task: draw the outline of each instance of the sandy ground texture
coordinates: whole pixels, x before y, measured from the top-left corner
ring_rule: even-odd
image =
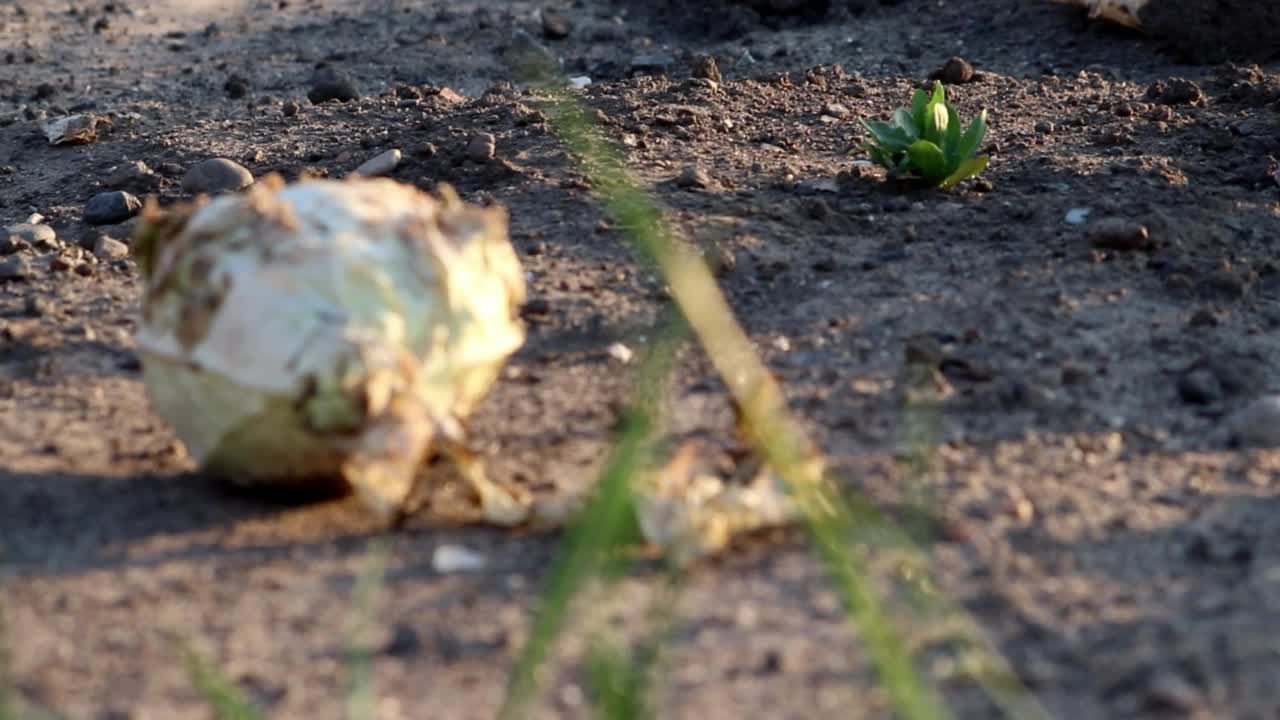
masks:
[[[233,493],[197,475],[170,431],[148,410],[132,340],[140,280],[126,246],[132,205],[119,191],[173,202],[188,196],[196,162],[227,157],[255,175],[343,174],[390,148],[405,154],[391,176],[426,188],[449,181],[469,199],[507,205],[516,247],[530,275],[529,341],[475,422],[497,471],[547,496],[583,488],[599,465],[627,385],[610,345],[639,348],[666,297],[603,215],[533,99],[503,80],[512,29],[524,29],[592,83],[583,96],[680,228],[719,261],[724,289],[799,413],[853,486],[892,506],[923,495],[936,528],[928,543],[942,590],[971,611],[1055,718],[1265,718],[1280,712],[1280,482],[1280,406],[1266,399],[1280,388],[1280,180],[1280,65],[1193,63],[1184,45],[1088,23],[1081,11],[1046,2],[915,0],[882,3],[548,2],[543,5],[432,0],[0,1],[0,226],[43,215],[46,229],[12,228],[0,238],[0,554],[5,625],[16,692],[28,705],[83,720],[211,717],[162,632],[182,629],[272,718],[340,718],[352,590],[377,529],[352,501],[291,502]],[[682,602],[662,718],[884,718],[885,705],[822,570],[798,532],[754,538],[696,569]],[[379,718],[491,718],[558,540],[557,535],[411,525],[394,537],[373,645]],[[952,194],[902,190],[859,163],[860,117],[886,117],[952,56],[965,57],[976,73],[952,90],[963,117],[989,108],[991,171]],[[671,400],[677,434],[727,446],[733,416],[704,356],[688,349]],[[901,386],[910,366],[926,366],[943,399],[936,471],[909,487]],[[937,629],[916,621],[907,632],[960,718],[996,716]],[[579,635],[560,645],[542,717],[587,717]],[[625,629],[636,627],[658,577],[642,572],[576,612]],[[50,146],[40,125],[71,111],[107,117],[91,144]],[[488,559],[475,573],[441,572],[432,556],[457,545]],[[309,102],[320,64],[349,102]],[[703,52],[717,58],[721,80],[693,76]]]

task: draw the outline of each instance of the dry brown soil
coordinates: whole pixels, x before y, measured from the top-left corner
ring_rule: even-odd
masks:
[[[889,504],[907,496],[900,384],[907,356],[938,365],[944,393],[937,471],[923,481],[939,528],[928,545],[943,589],[971,611],[1055,718],[1275,717],[1280,708],[1280,452],[1232,444],[1231,415],[1280,385],[1280,267],[1274,254],[1280,234],[1280,65],[1197,65],[1159,39],[1092,25],[1071,8],[1020,0],[913,0],[773,18],[739,6],[693,2],[551,2],[573,25],[566,40],[542,39],[536,4],[432,0],[0,1],[0,226],[40,212],[59,235],[55,243],[5,244],[7,266],[25,271],[0,283],[0,559],[4,573],[3,609],[16,691],[29,706],[87,720],[210,717],[161,631],[182,628],[273,718],[341,717],[351,592],[377,527],[350,501],[295,503],[235,494],[198,475],[144,397],[132,344],[139,281],[134,263],[86,253],[102,233],[123,240],[130,226],[86,226],[82,208],[96,192],[125,189],[177,201],[184,170],[205,157],[229,156],[256,174],[344,173],[389,147],[407,155],[393,177],[428,188],[441,181],[511,209],[513,239],[531,277],[530,340],[475,423],[499,470],[548,494],[582,487],[600,462],[626,385],[626,369],[606,351],[616,341],[638,349],[665,296],[604,217],[532,99],[507,85],[500,54],[517,26],[536,35],[591,85],[583,96],[682,230],[727,263],[723,287],[801,416],[854,486]],[[752,539],[696,569],[683,599],[662,718],[885,717],[885,706],[820,567],[798,533]],[[374,646],[380,718],[491,718],[523,638],[558,535],[412,526],[395,536]],[[988,175],[950,194],[902,189],[858,164],[859,117],[885,117],[953,54],[973,62],[979,79],[952,88],[963,117],[991,110]],[[726,443],[732,415],[705,359],[688,350],[671,403],[679,435]],[[585,717],[580,638],[562,645],[543,716]],[[954,660],[912,629],[958,716],[977,719],[995,714]],[[112,117],[95,144],[50,148],[39,122],[75,108]],[[362,97],[350,103],[308,104],[311,74],[321,61],[351,73]],[[629,628],[657,579],[641,572],[596,609]],[[480,573],[437,573],[430,558],[443,544],[462,545],[489,558]],[[695,54],[714,53],[725,78],[718,86],[689,78]],[[467,141],[478,131],[496,136],[495,161],[467,161]],[[667,76],[630,77],[646,54],[669,64]],[[112,168],[143,160],[158,176],[129,179]],[[692,163],[707,173],[702,188],[673,182]],[[238,99],[226,87],[234,74],[248,86]],[[1065,221],[1079,207],[1091,210],[1083,225]]]

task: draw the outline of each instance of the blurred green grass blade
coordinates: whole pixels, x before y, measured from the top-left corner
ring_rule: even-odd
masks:
[[[809,525],[809,530],[847,611],[852,624],[866,648],[881,683],[890,695],[897,715],[912,720],[945,718],[950,716],[935,690],[925,683],[902,639],[883,609],[869,575],[848,547],[854,529],[852,517],[845,513],[814,512]]]
[[[187,669],[191,681],[197,692],[211,707],[217,720],[265,720],[259,710],[247,699],[239,688],[217,668],[215,664],[201,653],[187,640],[176,632],[170,632],[170,639],[176,646]]]
[[[632,405],[624,414],[619,435],[592,498],[570,527],[556,555],[549,573],[549,579],[527,640],[513,670],[504,704],[498,716],[501,720],[515,720],[525,717],[528,706],[540,691],[539,671],[549,656],[551,647],[566,621],[572,599],[589,580],[608,568],[609,557],[634,525],[634,508],[631,491],[631,478],[648,464],[648,452],[655,429],[656,403],[664,395],[675,353],[688,333],[688,327],[676,315],[662,327],[644,357],[637,373]],[[638,215],[624,214],[634,220]]]
[[[664,677],[668,655],[665,651],[670,644],[676,625],[678,600],[683,590],[685,577],[681,565],[669,560],[663,583],[659,586],[657,597],[650,602],[648,614],[651,631],[641,641],[631,643],[629,647],[612,638],[594,641],[587,666],[590,692],[596,717],[605,720],[650,720],[658,717],[656,705],[659,678]]]
[[[648,705],[646,682],[644,676],[648,669],[634,659],[615,641],[600,641],[593,645],[587,664],[589,687],[593,701],[594,717],[600,720],[649,720],[653,715]]]
[[[759,361],[705,263],[689,251],[681,250],[669,236],[657,206],[631,180],[612,149],[585,119],[585,113],[575,99],[555,89],[548,113],[552,127],[587,168],[591,183],[609,212],[625,230],[635,251],[644,259],[657,263],[677,302],[721,377],[725,379],[748,419],[747,427],[766,460],[775,467],[799,496],[811,495],[819,483],[799,470],[807,466],[809,445],[798,437],[790,423],[778,421],[786,415],[781,393]],[[855,621],[866,636],[871,659],[902,716],[910,720],[934,720],[945,717],[932,689],[925,685],[891,629],[884,627],[861,627],[865,624],[886,623],[867,579],[859,576],[836,531],[817,524],[816,515],[835,499],[828,496],[818,502],[801,502],[816,539]],[[555,612],[543,611],[530,643],[548,643],[541,633],[553,630],[541,626],[545,618],[564,614],[569,598],[563,587],[554,583],[547,599]],[[527,657],[517,670],[516,687],[533,687],[533,668],[542,661],[539,655],[535,664]],[[557,568],[556,577],[591,570],[589,550],[575,548],[581,567]],[[605,476],[610,481],[624,485],[626,478]],[[617,452],[634,439],[625,437]],[[602,488],[600,498],[608,497],[610,490]],[[503,714],[504,720],[512,720],[520,716]],[[610,471],[626,471],[611,464]]]
[[[864,499],[854,514],[813,461],[819,454],[791,418],[781,390],[761,361],[703,260],[671,239],[656,205],[629,178],[620,157],[585,118],[584,107],[557,82],[543,86],[552,95],[547,107],[551,127],[583,165],[594,189],[642,259],[657,265],[682,312],[741,410],[751,444],[783,478],[803,510],[810,532],[846,605],[851,620],[864,637],[872,663],[881,682],[886,685],[899,716],[913,720],[930,720],[947,716],[934,689],[925,683],[881,606],[870,581],[846,544],[852,531],[894,527]],[[1010,672],[1008,687],[987,680],[982,686],[1012,717],[1045,718],[1049,716]],[[553,595],[562,615],[569,599]],[[935,87],[935,97],[945,99],[940,82]],[[907,538],[906,543],[918,557],[922,554]],[[984,648],[994,658],[1002,660],[988,644]]]
[[[374,720],[376,713],[376,687],[372,666],[373,653],[371,631],[379,599],[385,583],[385,571],[390,555],[390,541],[383,536],[372,541],[364,567],[353,589],[353,610],[347,652],[347,676],[346,717],[350,720]]]
[[[18,720],[18,714],[14,689],[15,679],[12,674],[12,658],[10,646],[10,636],[8,628],[8,617],[7,604],[2,593],[4,584],[0,584],[0,720]]]

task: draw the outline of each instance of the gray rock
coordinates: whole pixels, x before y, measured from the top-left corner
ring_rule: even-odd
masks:
[[[94,244],[93,252],[99,258],[105,260],[117,260],[127,258],[130,253],[130,247],[125,243],[106,235],[101,235]]]
[[[402,152],[398,149],[391,149],[365,161],[354,171],[352,175],[367,177],[371,177],[387,175],[396,169],[402,159]]]
[[[336,68],[327,66],[317,69],[312,79],[312,86],[307,96],[311,103],[316,105],[330,101],[347,102],[358,99],[359,93],[351,77],[344,72]]]
[[[11,241],[24,241],[30,244],[53,244],[56,240],[56,233],[52,227],[42,224],[19,223],[5,228],[3,236]]]
[[[137,192],[152,190],[159,184],[160,178],[144,161],[135,161],[125,163],[112,169],[107,176],[106,183],[109,187]]]
[[[695,165],[689,165],[684,168],[680,174],[675,179],[675,183],[678,187],[687,188],[708,188],[711,184],[711,178],[705,170]]]
[[[823,108],[823,113],[829,116],[839,118],[843,118],[847,117],[851,114],[849,109],[844,105],[837,103],[826,103]]]
[[[19,256],[12,256],[0,263],[0,282],[23,281],[31,278],[33,274],[31,266],[29,262],[25,257]]]
[[[478,133],[471,138],[467,147],[467,157],[474,162],[480,163],[484,163],[490,160],[494,157],[496,150],[496,138],[490,133]]]
[[[182,180],[183,191],[193,194],[205,193],[210,194],[239,191],[253,184],[254,180],[252,173],[238,163],[225,158],[212,158],[197,163],[188,170]]]
[[[135,196],[125,191],[111,191],[94,195],[85,206],[83,218],[86,223],[94,225],[116,224],[132,218],[142,207],[142,202]]]
[[[1224,427],[1229,438],[1240,446],[1253,448],[1280,447],[1280,394],[1263,395],[1226,419]]]

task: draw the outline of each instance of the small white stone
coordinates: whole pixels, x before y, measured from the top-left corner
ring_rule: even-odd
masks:
[[[627,346],[619,342],[615,342],[608,347],[607,351],[610,357],[624,364],[630,363],[634,356],[634,352]]]
[[[1066,214],[1064,219],[1067,224],[1074,225],[1080,225],[1086,222],[1091,212],[1090,208],[1071,208]]]
[[[791,344],[788,338],[784,336],[778,336],[773,339],[772,344],[775,349],[782,352],[787,352],[791,350]]]
[[[96,256],[104,260],[115,260],[127,258],[130,253],[129,246],[123,242],[105,235],[101,235],[95,243],[93,251]]]
[[[573,76],[568,79],[569,85],[576,89],[582,89],[592,84],[591,78],[587,76]]]
[[[459,545],[443,544],[435,548],[432,558],[432,566],[435,571],[444,574],[480,571],[487,566],[487,557]]]
[[[374,177],[386,175],[393,171],[398,166],[402,159],[402,152],[398,149],[391,149],[365,161],[351,175],[365,177]]]

